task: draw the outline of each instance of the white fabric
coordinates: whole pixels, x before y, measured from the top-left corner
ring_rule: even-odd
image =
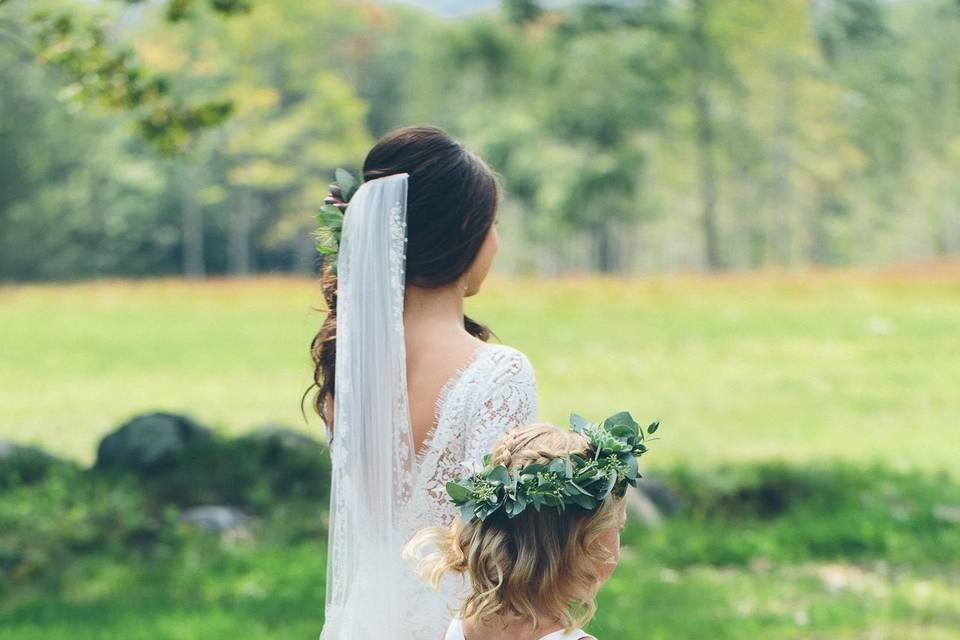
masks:
[[[594,639],[581,629],[575,629],[569,632],[561,630],[544,636],[538,640],[573,640]],[[459,618],[454,618],[449,625],[444,640],[465,640],[462,622]]]
[[[450,618],[454,586],[448,582],[440,595],[429,590],[402,561],[402,546],[421,527],[451,524],[457,512],[443,489],[447,481],[464,475],[464,462],[478,462],[504,430],[533,421],[536,413],[536,389],[532,366],[520,352],[501,345],[480,345],[470,363],[446,384],[437,403],[437,424],[415,458],[409,421],[403,326],[407,175],[400,174],[365,182],[351,199],[342,234],[338,266],[336,393],[331,441],[332,476],[325,622],[321,640],[418,640],[439,638]]]
[[[397,174],[363,183],[352,198],[342,232],[338,262],[336,393],[331,447],[332,461],[332,482],[325,624],[321,636],[322,640],[362,640],[389,637],[397,629],[406,604],[395,596],[394,588],[406,571],[400,556],[404,541],[400,525],[400,507],[409,497],[413,452],[408,410],[403,319],[407,174]]]
[[[416,460],[410,500],[402,511],[406,539],[420,529],[429,526],[449,526],[459,513],[445,492],[445,482],[463,477],[467,471],[464,466],[480,463],[484,454],[490,452],[496,440],[508,429],[535,421],[537,408],[536,381],[531,363],[521,352],[504,345],[481,344],[471,362],[446,384],[437,402],[437,424],[426,440]],[[410,571],[403,586],[403,597],[411,604],[403,633],[392,637],[404,640],[440,638],[457,604],[457,595],[462,583],[454,578],[445,580],[439,595],[417,579]]]

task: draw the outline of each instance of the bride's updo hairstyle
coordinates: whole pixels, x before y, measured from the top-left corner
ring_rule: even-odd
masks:
[[[424,288],[439,288],[459,281],[473,264],[494,221],[500,195],[497,179],[485,162],[439,128],[426,126],[398,128],[382,137],[368,153],[363,166],[363,180],[367,181],[399,173],[408,173],[407,217],[406,284]],[[321,328],[312,341],[311,354],[315,365],[314,382],[318,390],[314,403],[315,409],[331,429],[333,416],[327,416],[327,400],[335,395],[335,368],[337,277],[326,267],[322,279],[322,288],[328,314]],[[486,327],[464,316],[464,324],[469,333],[485,342],[491,333]],[[351,215],[348,205],[345,216]]]
[[[464,584],[469,588],[459,613],[461,619],[474,618],[486,625],[499,623],[505,626],[514,621],[529,621],[537,625],[539,616],[564,623],[567,629],[585,625],[595,614],[595,591],[610,572],[601,569],[616,562],[613,552],[601,542],[606,533],[621,526],[624,515],[623,499],[612,494],[594,511],[571,506],[563,510],[545,507],[538,511],[531,506],[510,520],[502,509],[483,520],[476,519],[466,524],[460,518],[450,527],[433,527],[418,532],[406,547],[405,556],[416,560],[419,576],[436,589],[447,572],[468,577]],[[575,453],[585,455],[590,451],[590,442],[580,434],[548,424],[535,424],[508,430],[492,451],[492,464],[503,464],[512,474],[522,467],[535,463],[543,463]]]

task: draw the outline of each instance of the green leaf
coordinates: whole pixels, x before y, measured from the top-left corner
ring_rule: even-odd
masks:
[[[570,420],[570,424],[574,431],[579,433],[586,429],[590,426],[589,422],[585,419],[577,414],[571,412]]]
[[[510,485],[510,478],[508,470],[502,465],[497,465],[487,476],[487,478],[492,481],[505,485]]]
[[[460,504],[469,499],[471,493],[470,489],[456,482],[451,481],[446,483],[445,487],[448,494],[455,503]]]
[[[629,412],[622,411],[605,419],[603,423],[603,427],[609,430],[621,425],[636,428],[639,426]]]
[[[324,205],[318,212],[316,216],[317,221],[320,225],[331,229],[338,230],[342,229],[343,223],[343,215],[337,208],[330,205]]]
[[[575,482],[570,481],[572,482],[568,483],[574,488],[580,492],[580,494],[588,496],[592,494]],[[575,495],[577,494],[572,494]]]
[[[592,510],[596,506],[596,502],[592,496],[588,495],[577,494],[571,497],[572,502],[583,508],[588,510]]]
[[[358,186],[358,182],[356,178],[346,170],[338,167],[335,171],[336,184],[340,187],[343,200],[348,202],[354,193]]]
[[[612,470],[608,472],[605,485],[600,496],[598,496],[601,500],[606,498],[611,492],[615,484],[617,479],[617,475],[615,471]]]
[[[505,508],[507,514],[510,519],[522,513],[526,506],[526,501],[521,498],[514,500],[512,499],[507,501]]]
[[[471,501],[460,506],[461,517],[464,522],[469,523],[475,516],[475,504]]]
[[[613,436],[627,438],[637,435],[637,430],[633,427],[628,425],[620,424],[611,429],[610,432]]]
[[[547,466],[547,471],[553,473],[560,475],[564,474],[566,467],[566,463],[565,459],[561,458],[556,458],[551,460]]]
[[[652,423],[647,427],[647,433],[650,434],[654,434],[660,426],[660,421],[656,421]]]
[[[534,475],[543,471],[546,469],[546,465],[539,463],[536,463],[525,466],[522,470],[525,475]]]

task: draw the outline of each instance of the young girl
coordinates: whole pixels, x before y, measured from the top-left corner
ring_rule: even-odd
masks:
[[[419,575],[436,589],[447,573],[468,577],[468,589],[458,614],[449,625],[444,640],[577,640],[593,638],[581,629],[595,614],[595,595],[619,562],[619,535],[625,521],[625,485],[635,483],[637,476],[636,457],[645,452],[642,429],[624,412],[593,426],[575,417],[573,430],[540,423],[509,430],[496,444],[483,469],[469,478],[446,485],[453,502],[461,507],[462,518],[450,527],[422,529],[408,544],[405,555],[416,560]]]

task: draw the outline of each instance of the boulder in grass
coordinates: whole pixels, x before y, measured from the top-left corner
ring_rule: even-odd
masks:
[[[216,505],[209,506],[199,506],[186,509],[181,515],[181,521],[208,531],[226,536],[237,537],[248,537],[253,519],[242,511],[232,507]]]
[[[638,484],[638,487],[656,507],[663,515],[670,515],[676,513],[682,506],[682,499],[679,493],[669,485],[658,478],[653,478],[649,476],[645,476]]]
[[[98,447],[96,468],[126,470],[143,473],[160,469],[183,457],[191,449],[208,444],[212,437],[211,431],[185,416],[167,413],[151,413],[135,417],[104,438]]]
[[[299,449],[318,450],[323,448],[323,443],[302,432],[279,425],[270,424],[257,429],[242,437],[243,441],[253,444],[264,444],[284,450],[295,450]]]
[[[70,464],[35,447],[20,445],[10,441],[0,441],[0,489],[15,485],[32,484],[40,481],[55,467],[64,467]]]

